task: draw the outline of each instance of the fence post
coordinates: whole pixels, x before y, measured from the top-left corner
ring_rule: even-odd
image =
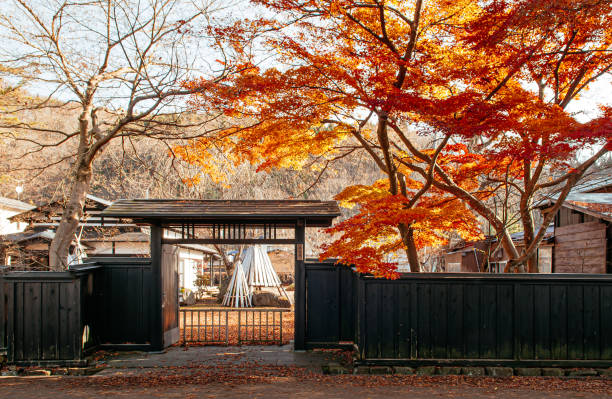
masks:
[[[182,311],[183,317],[183,345],[186,345],[186,327],[187,329],[186,320],[186,310],[180,310],[181,313]]]
[[[228,315],[229,311],[227,309],[225,312],[225,344],[226,346],[229,345],[228,334],[229,327],[228,320]]]
[[[283,312],[281,309],[280,314],[280,330],[279,345],[282,346],[283,344]]]
[[[240,345],[242,341],[241,340],[241,310],[238,310],[238,345]]]

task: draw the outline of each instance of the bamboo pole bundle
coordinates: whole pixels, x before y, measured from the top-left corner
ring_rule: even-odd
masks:
[[[266,251],[266,247],[262,245],[255,245],[247,248],[242,262],[245,268],[246,279],[248,285],[251,290],[266,287],[278,288],[279,295],[289,298],[281,283],[280,279],[277,274]]]
[[[247,281],[242,264],[242,262],[238,262],[236,265],[222,303],[223,306],[243,308],[252,306],[251,297],[251,291],[247,283]]]

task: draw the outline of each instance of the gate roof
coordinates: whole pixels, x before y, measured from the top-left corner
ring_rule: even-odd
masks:
[[[115,201],[100,214],[104,217],[112,217],[129,218],[141,223],[159,223],[163,225],[171,225],[185,223],[205,224],[210,223],[276,224],[291,223],[304,218],[307,226],[316,227],[324,227],[331,226],[334,218],[341,215],[336,201],[303,200],[205,200],[183,199],[133,199]]]

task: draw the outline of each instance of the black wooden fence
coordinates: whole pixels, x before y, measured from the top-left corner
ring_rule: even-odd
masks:
[[[356,344],[359,362],[369,364],[390,364],[415,365],[448,363],[468,365],[473,364],[514,364],[540,366],[612,366],[612,275],[549,275],[405,274],[398,280],[384,280],[355,275],[357,290]]]
[[[7,313],[6,295],[5,282],[3,276],[5,271],[5,267],[0,267],[0,356],[6,356],[7,352],[6,325],[7,327],[6,311]]]
[[[83,354],[96,343],[91,333],[95,319],[90,307],[93,297],[93,274],[96,267],[88,266],[69,272],[15,272],[3,274],[0,284],[2,288],[1,296],[3,331],[8,361],[17,364],[69,364],[74,365],[83,364]]]
[[[85,355],[93,348],[150,349],[152,327],[150,323],[152,311],[150,298],[151,276],[151,261],[147,258],[90,258],[88,264],[74,267],[64,272],[8,272],[0,275],[0,353],[5,352],[11,364],[50,364],[73,365],[85,364]]]

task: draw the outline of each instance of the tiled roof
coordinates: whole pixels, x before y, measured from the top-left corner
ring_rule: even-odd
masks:
[[[35,208],[35,206],[21,201],[4,197],[0,197],[0,208],[10,209],[18,211],[27,211]]]

